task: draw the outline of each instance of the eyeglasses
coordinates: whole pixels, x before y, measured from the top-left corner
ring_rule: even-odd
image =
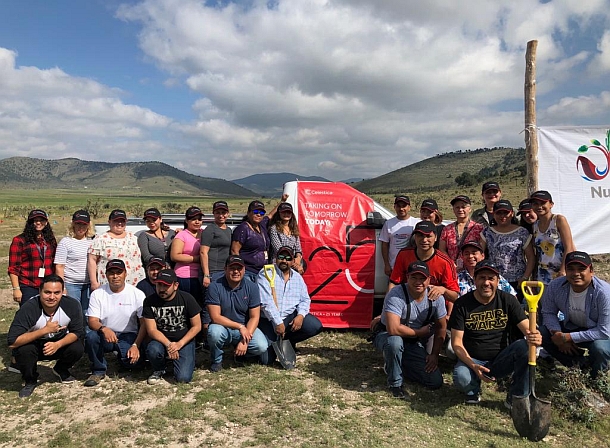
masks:
[[[263,216],[267,213],[266,212],[265,210],[255,209],[257,210],[252,210],[252,213],[255,215]]]
[[[281,261],[292,261],[293,259],[293,257],[289,255],[277,255],[277,259]]]
[[[229,267],[228,265],[228,270],[231,271],[242,271],[244,268],[244,266],[238,265],[230,265]]]

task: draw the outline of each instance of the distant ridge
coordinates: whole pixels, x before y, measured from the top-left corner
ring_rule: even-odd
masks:
[[[233,180],[232,182],[257,193],[264,196],[281,196],[283,189],[283,184],[290,181],[300,180],[301,181],[328,181],[327,179],[317,176],[302,176],[297,174],[284,172],[282,173],[271,173],[257,174],[242,178]]]
[[[189,194],[217,196],[251,197],[256,195],[253,191],[226,180],[193,175],[161,162],[137,162],[115,163],[91,161],[85,161],[75,158],[49,160],[25,157],[13,157],[0,160],[0,185],[6,189],[64,189],[123,192],[154,194]]]

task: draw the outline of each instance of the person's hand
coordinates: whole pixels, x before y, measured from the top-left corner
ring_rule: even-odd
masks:
[[[242,356],[246,354],[247,350],[248,344],[243,341],[240,341],[237,345],[234,352],[236,356]]]
[[[384,266],[384,270],[385,274],[389,277],[392,273],[392,269],[389,264],[385,264]]]
[[[129,349],[127,353],[127,357],[130,361],[131,365],[137,363],[140,357],[140,354],[139,349],[137,345],[132,345]]]
[[[438,299],[440,297],[446,292],[446,288],[442,286],[434,285],[435,286],[430,286],[428,289],[428,299],[434,301]]]
[[[245,325],[242,325],[239,329],[240,333],[242,337],[242,342],[243,340],[246,344],[247,345],[250,341],[252,337],[252,335],[248,329]]]
[[[529,345],[533,345],[537,347],[542,345],[542,337],[539,331],[538,330],[532,331],[527,330],[526,335],[526,339]]]
[[[380,322],[381,318],[381,316],[378,316],[374,317],[370,324],[370,330],[373,331],[374,331],[375,326]]]
[[[295,332],[301,329],[304,318],[304,316],[299,314],[292,320],[294,321],[290,322],[291,328],[292,331]]]
[[[281,335],[283,338],[285,334],[285,326],[283,322],[282,323],[276,326],[275,329],[276,334]]]
[[[473,370],[482,381],[490,383],[495,381],[495,378],[490,376],[490,369],[484,366],[477,364],[473,365]]]
[[[100,287],[100,283],[98,281],[94,280],[92,280],[90,284],[90,291],[92,292]]]
[[[438,355],[429,354],[426,358],[425,370],[427,373],[431,373],[437,369],[438,365]]]
[[[60,347],[58,342],[48,342],[43,345],[43,354],[46,356],[51,356],[55,354]]]
[[[21,303],[22,297],[23,295],[21,290],[20,289],[16,289],[12,291],[13,299],[16,303]]]
[[[205,288],[209,287],[210,283],[211,283],[211,279],[208,277],[206,277],[204,276],[202,283]]]
[[[111,329],[107,327],[104,327],[101,331],[104,336],[105,341],[112,344],[118,343],[118,339],[115,332]]]
[[[288,194],[284,193],[281,198],[281,202],[286,202],[289,196]]]
[[[416,334],[416,337],[424,339],[428,338],[432,333],[433,332],[434,324],[428,324],[416,330],[414,330]]]
[[[180,343],[178,342],[170,342],[170,343],[167,347],[168,357],[173,360],[178,360],[179,358],[179,351],[182,347]]]
[[[47,321],[45,326],[44,329],[47,334],[56,333],[64,329],[65,327],[60,326],[58,322],[57,321],[53,321],[51,316]]]

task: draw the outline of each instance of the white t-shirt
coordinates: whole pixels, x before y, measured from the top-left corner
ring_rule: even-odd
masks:
[[[585,305],[588,289],[578,293],[570,289],[569,298],[569,321],[581,328],[587,328],[587,317],[585,313]]]
[[[88,251],[92,243],[92,239],[84,238],[80,240],[68,236],[61,239],[56,249],[54,263],[64,265],[64,282],[72,284],[84,284],[89,283],[87,268]]]
[[[89,307],[85,314],[89,317],[96,317],[100,319],[103,325],[111,329],[116,333],[136,333],[138,330],[138,320],[142,315],[143,302],[145,298],[144,292],[129,284],[125,284],[124,289],[118,293],[113,293],[108,284],[104,284],[99,288],[92,292],[90,298]]]
[[[389,259],[390,265],[393,269],[397,254],[402,249],[406,247],[416,224],[421,220],[411,216],[407,219],[399,220],[396,216],[386,221],[379,235],[379,240],[383,242],[389,243]]]

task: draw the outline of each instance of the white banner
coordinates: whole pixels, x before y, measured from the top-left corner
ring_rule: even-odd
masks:
[[[560,127],[538,128],[539,156],[539,168],[538,173],[539,189],[550,191],[554,201],[553,213],[559,213],[566,216],[571,229],[576,249],[592,254],[610,253],[610,141],[610,126],[602,127]]]

